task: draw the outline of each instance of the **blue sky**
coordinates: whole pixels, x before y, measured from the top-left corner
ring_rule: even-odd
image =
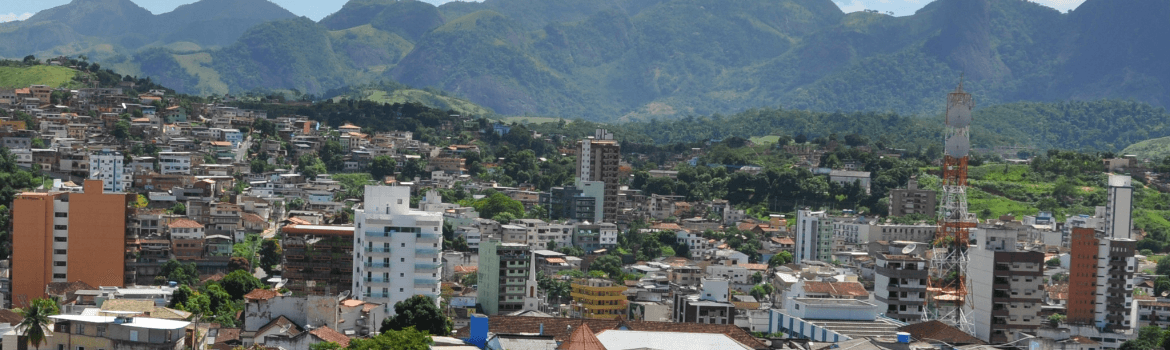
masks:
[[[846,12],[853,12],[867,9],[879,11],[883,13],[892,12],[897,16],[903,16],[912,14],[926,4],[934,0],[832,0]],[[347,0],[269,0],[283,7],[296,14],[318,20],[340,9]],[[34,13],[39,11],[68,3],[71,0],[6,0],[4,5],[0,5],[0,22],[26,19]],[[130,0],[156,14],[168,12],[180,5],[193,2],[192,0]],[[1057,9],[1063,12],[1074,8],[1086,0],[1031,0]],[[430,3],[439,4],[447,2],[452,0],[422,0]]]

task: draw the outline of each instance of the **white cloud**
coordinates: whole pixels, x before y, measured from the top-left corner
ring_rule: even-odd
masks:
[[[848,13],[862,11],[866,9],[866,5],[862,1],[858,0],[851,0],[851,3],[847,4],[842,1],[835,1],[835,2],[843,12]]]
[[[1035,0],[1035,2],[1063,11],[1074,9],[1086,0]]]
[[[15,13],[0,14],[0,23],[7,22],[16,21],[20,21],[25,20],[33,16],[33,13],[27,12],[19,15]]]

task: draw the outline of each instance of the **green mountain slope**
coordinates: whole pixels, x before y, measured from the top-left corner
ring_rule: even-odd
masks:
[[[896,17],[867,12],[845,14],[830,0],[490,0],[482,2],[451,2],[437,7],[414,0],[354,0],[318,23],[301,20],[267,22],[242,31],[229,46],[216,31],[177,30],[190,36],[83,35],[66,21],[39,18],[71,18],[83,24],[91,20],[79,10],[50,12],[29,23],[0,25],[0,55],[33,52],[100,52],[113,57],[110,67],[175,83],[179,91],[199,93],[239,92],[254,89],[295,89],[316,95],[349,84],[391,80],[417,87],[440,88],[506,115],[549,115],[597,120],[641,120],[736,112],[764,106],[827,111],[872,111],[933,116],[943,109],[941,96],[964,77],[965,85],[979,96],[979,106],[1026,101],[1129,99],[1162,107],[1170,101],[1170,67],[1159,62],[1170,53],[1170,46],[1160,44],[1170,36],[1170,2],[1089,0],[1068,14],[1032,2],[1013,0],[937,0],[910,16]],[[68,7],[105,6],[120,19],[142,15],[122,0],[76,0]],[[264,0],[204,0],[200,18],[219,18],[213,4],[231,1],[263,9]],[[242,29],[223,24],[225,33]]]
[[[295,18],[293,14],[266,0],[204,0],[181,6],[168,13],[154,15],[130,0],[74,0],[67,4],[39,12],[27,20],[0,24],[0,57],[19,58],[29,54],[41,56],[86,54],[95,59],[102,59],[119,55],[129,55],[145,47],[186,43],[201,47],[227,46],[236,41],[245,30],[260,23],[280,19]]]
[[[1120,152],[1121,154],[1128,155],[1134,155],[1139,159],[1148,159],[1158,161],[1170,155],[1170,137],[1161,137],[1153,139],[1145,140],[1130,145]]]

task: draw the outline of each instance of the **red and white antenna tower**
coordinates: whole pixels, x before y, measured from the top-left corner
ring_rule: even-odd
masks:
[[[973,214],[968,212],[967,193],[967,169],[970,146],[969,132],[974,104],[971,94],[964,92],[961,80],[955,91],[948,94],[944,136],[945,150],[942,168],[942,197],[938,221],[939,226],[934,242],[931,271],[928,287],[927,309],[923,316],[928,320],[938,320],[956,327],[970,334],[974,334],[974,327],[969,315],[964,313],[963,305],[968,299],[970,290],[967,285],[969,230],[976,226],[977,220]]]

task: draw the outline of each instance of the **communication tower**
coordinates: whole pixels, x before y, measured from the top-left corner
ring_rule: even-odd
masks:
[[[944,136],[945,147],[941,183],[942,197],[938,221],[938,230],[934,241],[931,271],[928,286],[927,310],[924,314],[927,320],[938,320],[956,327],[970,334],[974,334],[974,327],[969,315],[964,313],[963,306],[970,293],[967,285],[969,230],[976,226],[977,220],[973,214],[968,212],[967,199],[967,169],[970,146],[969,132],[974,104],[971,94],[964,92],[961,80],[955,91],[948,94]]]

